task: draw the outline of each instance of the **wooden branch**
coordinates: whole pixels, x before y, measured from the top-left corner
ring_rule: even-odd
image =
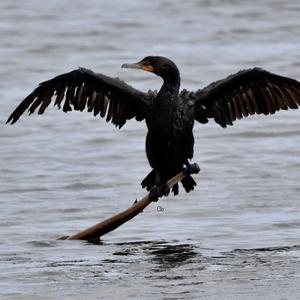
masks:
[[[95,225],[89,228],[74,235],[67,237],[62,237],[58,239],[81,240],[96,240],[107,233],[114,230],[124,223],[135,217],[138,214],[142,212],[144,208],[148,206],[152,202],[149,198],[149,194],[140,200],[134,203],[130,208],[111,217],[102,222]],[[167,181],[166,185],[167,189],[171,189],[173,186],[184,178],[186,174],[185,169],[179,173],[171,179]]]

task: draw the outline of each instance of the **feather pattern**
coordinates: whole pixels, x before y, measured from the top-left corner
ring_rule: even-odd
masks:
[[[116,126],[120,128],[124,125],[126,121],[134,117],[139,120],[144,120],[154,97],[150,92],[144,93],[137,90],[116,78],[111,78],[101,74],[97,74],[87,69],[79,68],[79,69],[58,76],[50,80],[41,83],[30,95],[26,97],[8,118],[7,122],[15,123],[27,109],[31,115],[38,109],[38,114],[43,114],[51,102],[52,98],[56,97],[54,105],[60,109],[62,105],[64,113],[74,110],[83,111],[86,107],[88,112],[92,112],[95,116],[100,115],[103,119],[105,116],[107,122],[111,121]]]
[[[201,90],[186,93],[185,97],[193,101],[194,105],[194,118],[201,123],[206,123],[209,118],[214,118],[215,121],[223,127],[229,125],[233,125],[233,122],[244,117],[255,114],[264,114],[266,115],[273,114],[280,110],[297,109],[300,105],[300,82],[293,79],[281,76],[271,73],[259,68],[245,70],[241,71],[222,80],[213,83]]]

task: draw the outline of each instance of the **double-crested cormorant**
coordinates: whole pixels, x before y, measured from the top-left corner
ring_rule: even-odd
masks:
[[[150,165],[153,169],[141,183],[150,193],[154,201],[165,192],[163,183],[182,170],[185,164],[193,172],[199,171],[196,164],[191,165],[189,161],[193,156],[194,139],[192,130],[195,120],[201,123],[207,123],[211,117],[223,127],[233,124],[235,120],[255,114],[272,114],[281,109],[296,109],[300,104],[300,83],[296,80],[281,76],[256,68],[241,71],[222,80],[213,83],[205,88],[192,92],[185,90],[180,91],[180,74],[176,65],[168,58],[157,56],[148,56],[139,62],[132,64],[123,64],[122,68],[129,68],[140,69],[154,73],[163,79],[163,85],[158,93],[151,91],[145,93],[137,90],[116,78],[112,78],[81,68],[58,76],[42,83],[29,95],[25,98],[9,117],[7,122],[15,123],[27,109],[31,115],[38,108],[38,114],[42,114],[50,103],[52,98],[56,96],[54,106],[63,107],[63,111],[67,112],[73,109],[82,111],[86,108],[96,116],[106,117],[106,122],[110,121],[117,127],[121,128],[127,120],[134,118],[139,121],[145,120],[148,128],[146,140],[146,152]],[[196,183],[188,173],[181,183],[187,192],[193,190]],[[174,185],[173,190],[174,194],[178,194],[178,185]]]

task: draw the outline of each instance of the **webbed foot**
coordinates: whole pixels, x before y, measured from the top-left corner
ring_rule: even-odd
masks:
[[[198,174],[200,172],[200,168],[198,164],[197,163],[193,163],[193,164],[188,163],[186,169],[186,171],[190,174]]]

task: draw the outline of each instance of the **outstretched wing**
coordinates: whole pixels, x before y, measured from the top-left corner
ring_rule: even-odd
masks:
[[[86,108],[96,116],[99,114],[102,118],[106,117],[106,122],[110,121],[120,128],[125,124],[126,120],[130,119],[134,117],[138,120],[143,120],[150,104],[153,96],[150,92],[147,94],[137,90],[118,79],[108,77],[104,75],[95,73],[90,70],[80,68],[78,69],[58,76],[48,81],[42,83],[29,95],[25,98],[8,118],[7,122],[15,123],[27,109],[31,115],[34,111],[38,110],[38,114],[42,114],[51,102],[52,98],[56,97],[54,104],[55,106],[62,107],[64,112],[72,111],[72,109],[82,111]]]
[[[182,96],[186,98],[192,102],[194,107],[194,118],[201,123],[207,123],[209,118],[214,118],[214,120],[224,128],[228,125],[232,125],[235,120],[255,114],[273,114],[281,109],[285,110],[289,108],[296,109],[300,106],[300,82],[293,79],[277,75],[258,68],[248,70],[244,70],[232,75],[225,79],[213,83],[203,89],[192,93],[185,91],[182,92]]]

